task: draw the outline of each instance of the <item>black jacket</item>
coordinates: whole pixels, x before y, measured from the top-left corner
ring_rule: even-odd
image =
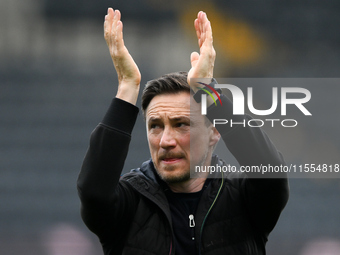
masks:
[[[118,99],[114,99],[102,123],[98,125],[91,136],[90,146],[86,155],[78,181],[78,189],[82,204],[82,216],[85,223],[100,239],[105,254],[126,254],[151,255],[176,254],[176,248],[173,241],[173,235],[170,211],[166,196],[167,186],[158,178],[151,160],[147,161],[139,168],[134,170],[120,178],[121,173],[128,150],[131,132],[133,128],[138,111],[136,107]],[[265,254],[265,246],[269,234],[273,229],[288,198],[288,183],[285,174],[280,174],[279,178],[249,178],[258,177],[256,173],[247,176],[243,172],[221,176],[205,183],[195,217],[196,224],[195,228],[196,244],[200,254],[209,254],[213,255],[224,254]],[[219,131],[228,148],[242,166],[258,165],[269,165],[276,166],[284,164],[283,158],[265,134],[260,128],[240,127],[232,128],[220,125]],[[230,101],[223,95],[222,100],[224,107],[208,109],[208,117],[211,119],[222,116],[232,116],[230,112]],[[224,163],[215,156],[212,160],[212,165]],[[248,116],[242,116],[238,118],[248,120]]]

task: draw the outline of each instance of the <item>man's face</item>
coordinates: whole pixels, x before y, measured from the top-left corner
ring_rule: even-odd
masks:
[[[210,164],[212,151],[220,136],[211,124],[208,128],[205,122],[205,117],[200,114],[200,108],[198,104],[191,106],[191,113],[190,110],[190,94],[186,92],[180,92],[176,94],[164,94],[156,96],[152,99],[146,110],[146,121],[148,141],[151,155],[155,167],[160,177],[167,183],[177,183],[189,180],[190,176],[190,162],[193,168],[195,164],[202,166]]]

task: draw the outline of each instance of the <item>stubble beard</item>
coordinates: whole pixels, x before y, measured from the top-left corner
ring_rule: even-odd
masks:
[[[163,171],[159,171],[155,165],[155,168],[158,175],[162,180],[168,184],[176,184],[185,182],[189,180],[192,176],[191,177],[191,172],[195,174],[195,166],[191,167],[190,163],[189,169],[185,169],[178,174],[175,174],[177,175],[170,173],[177,167],[173,166],[167,166]],[[209,150],[207,149],[202,158],[196,165],[202,166],[206,164],[205,163],[209,153]],[[194,178],[198,178],[199,176],[198,175],[194,175],[193,174]]]
[[[168,166],[167,168],[162,171],[157,170],[157,168],[156,167],[156,171],[159,176],[162,180],[168,184],[173,184],[185,182],[189,180],[190,178],[190,170],[186,169],[182,171],[178,174],[170,173],[176,168],[173,166]]]

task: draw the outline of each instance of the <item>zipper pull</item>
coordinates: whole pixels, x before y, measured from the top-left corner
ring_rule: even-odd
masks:
[[[192,214],[190,214],[189,217],[189,227],[195,227],[194,215]]]

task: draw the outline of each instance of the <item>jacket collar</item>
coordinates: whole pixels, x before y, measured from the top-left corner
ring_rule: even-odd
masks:
[[[149,191],[152,191],[159,192],[159,189],[165,190],[169,189],[167,184],[159,177],[153,163],[152,159],[149,159],[142,164],[140,168],[134,169],[130,171],[130,173],[124,176],[123,179],[128,179],[134,183],[137,184],[142,184],[143,188],[144,188]],[[216,155],[212,155],[211,165],[215,166],[218,165],[222,166],[227,164]],[[209,179],[221,178],[221,173],[216,172],[214,173],[209,175],[209,178],[207,180],[205,186],[209,183]],[[142,181],[137,181],[137,179],[142,179]]]

